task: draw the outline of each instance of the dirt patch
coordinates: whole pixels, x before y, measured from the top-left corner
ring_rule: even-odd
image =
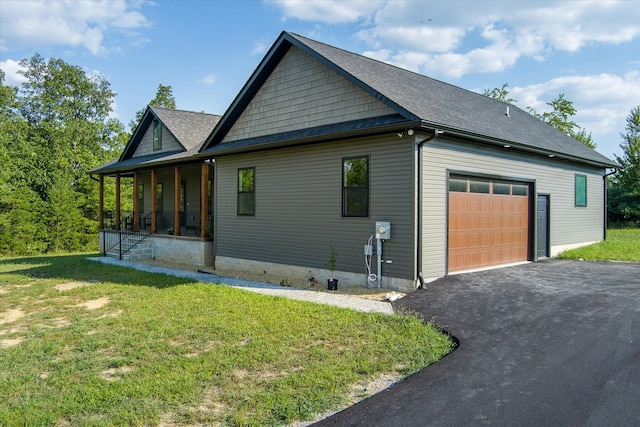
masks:
[[[117,311],[106,313],[98,318],[101,318],[99,319],[106,318],[116,318],[120,316],[123,312],[123,310],[117,310]]]
[[[93,283],[88,282],[74,281],[73,282],[69,282],[55,285],[55,289],[61,292],[70,290],[81,287],[88,286],[92,285]]]
[[[118,368],[111,368],[100,373],[100,377],[106,381],[113,382],[122,379],[125,375],[133,370],[133,368],[129,366],[123,366]]]
[[[193,351],[184,355],[184,357],[189,358],[197,357],[216,348],[220,347],[221,343],[218,341],[210,341],[200,348],[193,348]],[[177,346],[182,346],[183,344],[175,342],[171,344]]]
[[[341,286],[335,291],[329,291],[326,284],[309,277],[284,277],[272,274],[266,271],[261,273],[236,269],[215,269],[196,267],[186,264],[155,260],[145,260],[138,262],[164,267],[192,271],[202,271],[225,277],[241,278],[249,280],[268,283],[285,287],[291,287],[351,296],[366,299],[380,301],[388,301],[390,297],[395,298],[401,297],[406,294],[397,292],[391,292],[384,290],[357,285]]]
[[[49,321],[45,324],[38,324],[37,326],[44,328],[56,328],[68,326],[72,323],[68,319],[61,317],[57,317],[59,318],[54,318]]]
[[[20,309],[10,309],[2,313],[0,313],[0,324],[4,324],[14,322],[25,316],[25,313]]]
[[[23,337],[17,337],[19,338],[8,339],[4,339],[0,340],[0,348],[7,348],[15,346],[19,344],[25,340],[25,338]]]
[[[86,301],[86,302],[75,305],[77,307],[84,307],[88,310],[96,310],[101,308],[106,305],[110,302],[110,298],[108,297],[102,297],[104,298],[99,298],[94,300]]]

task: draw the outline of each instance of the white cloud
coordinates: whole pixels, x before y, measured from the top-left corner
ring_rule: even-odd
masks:
[[[573,119],[580,126],[591,132],[600,150],[607,153],[615,151],[618,143],[617,135],[624,130],[626,118],[633,107],[639,105],[640,95],[640,72],[634,71],[621,76],[605,73],[594,75],[573,75],[557,77],[542,83],[521,87],[510,88],[510,96],[518,100],[517,105],[525,109],[532,107],[539,113],[551,111],[551,107],[545,104],[557,98],[561,93],[565,94],[565,99],[572,101],[577,114]]]
[[[4,61],[0,61],[0,67],[5,73],[5,85],[18,86],[27,79],[17,72],[21,69],[19,61],[17,61],[10,59]]]
[[[212,73],[207,75],[198,81],[205,84],[210,85],[211,85],[215,84],[216,80],[216,78],[215,74]]]
[[[3,29],[0,41],[0,50],[27,48],[51,45],[83,46],[94,55],[103,54],[109,50],[104,43],[105,36],[114,31],[127,32],[131,35],[132,30],[148,27],[151,23],[138,11],[133,9],[132,5],[124,0],[117,0],[81,1],[49,1],[45,2],[27,1],[18,2],[10,1],[3,2],[0,25]]]
[[[317,21],[331,24],[355,22],[369,16],[384,3],[383,1],[365,0],[354,0],[350,1],[338,0],[268,0],[267,3],[273,4],[282,9],[285,19],[292,18],[309,21]]]
[[[636,1],[530,1],[526,2],[488,1],[451,1],[443,2],[398,0],[373,2],[326,0],[315,1],[293,0],[269,0],[281,9],[285,17],[330,24],[349,22],[361,22],[355,35],[370,47],[367,55],[420,72],[437,74],[441,76],[457,78],[469,73],[500,72],[511,68],[524,58],[543,61],[555,51],[574,52],[590,44],[618,44],[640,38],[640,9]]]
[[[268,49],[271,45],[272,41],[271,39],[264,38],[254,42],[253,47],[251,53],[252,56],[259,55],[264,55]]]
[[[403,50],[415,50],[425,52],[445,52],[454,49],[459,45],[461,40],[465,33],[463,29],[452,27],[437,28],[433,27],[389,26],[383,26],[359,31],[356,35],[361,39],[373,47],[385,46]]]

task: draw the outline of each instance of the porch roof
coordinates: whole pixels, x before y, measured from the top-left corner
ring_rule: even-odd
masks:
[[[171,109],[155,106],[149,106],[137,126],[119,158],[92,169],[88,173],[108,174],[158,165],[185,161],[197,155],[204,142],[222,116],[212,114],[182,110]],[[145,133],[156,119],[160,121],[179,143],[181,150],[165,151],[143,156],[133,156],[142,140]]]
[[[105,175],[142,169],[154,166],[170,165],[176,163],[182,163],[197,154],[197,150],[193,149],[186,152],[179,151],[156,153],[150,155],[133,157],[127,159],[122,161],[114,160],[99,166],[90,170],[89,173]]]

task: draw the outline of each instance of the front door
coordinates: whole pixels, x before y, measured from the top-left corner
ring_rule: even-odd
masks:
[[[549,195],[543,195],[539,194],[537,197],[537,258],[549,257]]]

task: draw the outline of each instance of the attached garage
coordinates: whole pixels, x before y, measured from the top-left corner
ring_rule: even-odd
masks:
[[[448,211],[448,271],[455,272],[530,260],[531,213],[531,184],[526,182],[516,182],[482,178],[458,176],[451,176],[449,180]]]

